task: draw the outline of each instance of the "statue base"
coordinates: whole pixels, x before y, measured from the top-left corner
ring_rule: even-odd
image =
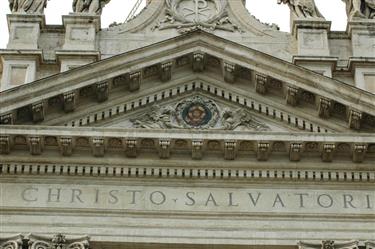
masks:
[[[45,15],[23,14],[8,14],[7,18],[9,30],[9,41],[6,49],[34,50],[38,49],[38,42],[40,34],[40,30],[45,27]]]
[[[62,50],[56,52],[57,58],[61,66],[60,71],[62,72],[100,60],[100,53],[97,48],[96,35],[101,26],[101,20],[99,15],[95,15],[83,13],[70,13],[70,15],[63,16],[63,22],[65,29],[65,41]]]
[[[348,22],[347,28],[347,32],[351,39],[352,43],[353,57],[370,57],[375,54],[375,40],[373,35],[375,24],[375,20],[369,19],[358,19],[360,20],[355,20]]]
[[[353,56],[349,61],[349,67],[354,71],[355,79],[355,84],[357,87],[373,93],[375,93],[375,68],[369,67],[369,63],[373,63],[373,60],[369,58],[375,54],[375,40],[373,35],[375,24],[375,20],[371,19],[359,19],[348,22],[347,31],[349,37],[351,37]]]
[[[72,14],[63,16],[63,23],[66,31],[65,36],[65,42],[63,48],[63,50],[95,51],[96,49],[96,33],[100,30],[101,22],[99,15],[93,15],[77,13]]]
[[[321,18],[313,18],[309,19],[292,19],[292,35],[296,38],[298,51],[298,56],[329,56],[330,54],[328,39],[328,32],[330,31],[331,23],[330,21],[327,21]]]

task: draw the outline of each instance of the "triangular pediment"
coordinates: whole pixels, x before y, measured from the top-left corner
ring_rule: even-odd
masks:
[[[80,126],[91,126],[105,119],[144,108],[152,103],[172,99],[190,91],[201,91],[214,96],[214,101],[221,99],[262,116],[287,124],[297,130],[325,132],[344,132],[350,128],[369,132],[374,130],[375,102],[375,95],[273,57],[201,31],[196,31],[172,39],[78,68],[0,93],[2,123]]]

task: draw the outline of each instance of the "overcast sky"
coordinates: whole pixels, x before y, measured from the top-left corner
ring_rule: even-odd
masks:
[[[276,0],[247,0],[247,7],[251,13],[263,22],[271,23],[275,23],[280,26],[281,30],[285,31],[289,31],[289,8],[286,6],[278,5]],[[333,22],[332,30],[345,30],[346,26],[346,21],[345,6],[341,0],[315,0],[320,10],[327,19]],[[105,8],[102,17],[102,27],[106,27],[115,21],[118,22],[123,22],[132,8],[136,1],[137,0],[112,0]],[[47,9],[45,10],[47,24],[61,24],[61,16],[68,14],[72,10],[71,6],[72,0],[49,0]],[[6,16],[9,13],[8,0],[0,0],[0,48],[4,48],[6,46],[8,39],[8,34]]]

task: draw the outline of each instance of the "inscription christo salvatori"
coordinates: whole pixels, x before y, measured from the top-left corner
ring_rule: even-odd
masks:
[[[14,207],[63,208],[84,208],[144,211],[191,211],[198,212],[202,211],[231,212],[251,212],[320,213],[357,213],[374,214],[375,207],[375,191],[371,190],[361,191],[318,190],[318,191],[303,189],[258,189],[205,188],[161,187],[146,187],[124,186],[119,187],[101,186],[80,186],[48,185],[16,186],[12,184],[3,184],[2,206]]]

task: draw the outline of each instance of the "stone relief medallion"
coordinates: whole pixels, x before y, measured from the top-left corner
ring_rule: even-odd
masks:
[[[227,0],[165,0],[167,8],[165,18],[157,23],[152,30],[159,29],[159,30],[170,29],[177,29],[179,33],[183,33],[198,29],[201,29],[206,31],[223,30],[231,32],[237,31],[242,32],[237,25],[234,25],[229,18],[226,10],[227,4]]]
[[[218,109],[216,105],[213,101],[204,99],[200,97],[195,97],[184,101],[178,104],[176,108],[177,117],[176,118],[178,123],[186,128],[199,128],[203,129],[213,127],[217,124],[219,117],[219,113]]]
[[[244,109],[219,108],[219,106],[213,101],[200,96],[195,96],[184,100],[172,106],[172,105],[161,107],[157,105],[152,106],[149,110],[134,119],[130,119],[133,128],[158,129],[204,129],[227,130],[267,131],[271,130],[269,126],[258,120],[251,114]]]

